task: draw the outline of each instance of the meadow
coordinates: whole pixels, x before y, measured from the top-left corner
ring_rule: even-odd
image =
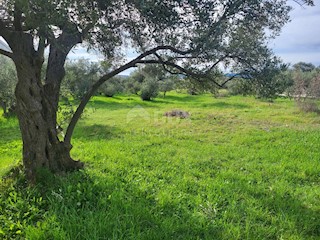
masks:
[[[214,98],[210,95],[191,96],[186,94],[170,92],[166,98],[158,98],[150,102],[143,102],[136,96],[94,97],[77,127],[73,140],[72,156],[85,162],[85,170],[56,177],[44,171],[39,172],[39,185],[27,187],[19,166],[22,147],[17,120],[0,118],[0,174],[2,178],[0,185],[0,238],[7,239],[181,239],[280,239],[320,239],[320,115],[300,112],[290,99],[277,99],[272,103],[241,96]],[[165,117],[164,112],[179,109],[189,112],[191,116],[185,119]]]

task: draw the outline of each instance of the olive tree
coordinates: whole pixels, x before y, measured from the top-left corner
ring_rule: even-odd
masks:
[[[17,116],[19,121],[23,143],[23,162],[27,179],[34,182],[37,169],[46,168],[55,173],[83,168],[83,163],[72,159],[70,155],[72,135],[77,122],[90,98],[104,82],[123,71],[141,64],[160,64],[168,71],[174,74],[182,73],[201,80],[207,76],[217,65],[222,64],[231,69],[241,71],[259,71],[260,56],[267,57],[272,55],[267,46],[267,40],[279,33],[280,29],[289,19],[290,7],[286,0],[206,0],[202,1],[186,0],[119,0],[115,1],[109,0],[57,0],[53,1],[37,0],[2,0],[0,4],[0,36],[4,38],[12,51],[1,49],[0,53],[12,59],[15,64],[18,80],[15,90]],[[56,129],[60,87],[65,74],[64,66],[69,52],[79,44],[99,50],[109,62],[114,62],[113,67],[99,78],[82,99],[70,122],[63,140],[58,138]],[[112,61],[121,57],[121,50],[124,44],[134,47],[140,55],[128,62]],[[45,76],[41,76],[46,48],[49,53]],[[312,6],[312,0],[300,0]]]

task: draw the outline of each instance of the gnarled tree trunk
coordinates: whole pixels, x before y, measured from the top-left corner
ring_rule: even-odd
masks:
[[[17,64],[18,82],[15,93],[17,105],[16,111],[19,121],[23,143],[23,161],[26,171],[26,175],[29,180],[33,181],[35,177],[35,172],[40,168],[47,168],[53,172],[58,172],[76,169],[80,167],[80,163],[71,159],[70,154],[71,146],[66,145],[58,139],[56,127],[56,106],[51,102],[49,97],[45,93],[40,75],[41,67],[31,58],[21,58],[18,66]]]
[[[25,169],[27,179],[32,182],[36,180],[36,171],[41,168],[46,168],[55,173],[79,169],[84,165],[81,162],[73,160],[70,156],[71,144],[67,144],[59,140],[57,130],[57,114],[60,85],[64,75],[64,65],[67,54],[73,45],[70,42],[70,47],[66,49],[59,46],[52,49],[52,55],[50,53],[45,84],[41,80],[41,70],[43,63],[43,55],[34,50],[33,40],[31,36],[26,34],[21,34],[21,37],[11,44],[13,51],[13,59],[16,65],[18,80],[15,91],[16,101],[16,111],[22,136],[23,146],[23,162]]]

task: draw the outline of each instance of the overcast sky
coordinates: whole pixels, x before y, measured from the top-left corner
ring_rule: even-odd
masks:
[[[306,62],[310,62],[318,66],[320,65],[320,0],[314,0],[316,6],[312,7],[302,7],[297,4],[293,4],[294,9],[291,13],[291,17],[292,21],[285,25],[281,33],[270,45],[274,52],[284,60],[284,62],[291,63],[295,63],[301,61]]]

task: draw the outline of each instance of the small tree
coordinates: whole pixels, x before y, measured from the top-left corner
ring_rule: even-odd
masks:
[[[101,94],[102,94],[108,97],[113,97],[115,94],[120,93],[124,91],[123,82],[122,78],[117,76],[112,78],[111,79],[102,85],[100,90]]]
[[[159,92],[159,85],[156,79],[150,78],[146,78],[142,85],[141,90],[140,96],[142,100],[146,101],[150,101],[151,100],[157,96]]]
[[[141,91],[140,96],[142,100],[150,101],[151,99],[156,97],[159,94],[160,84],[161,81],[165,81],[168,77],[168,73],[165,71],[161,65],[150,64],[145,66],[140,70],[142,75],[144,76],[143,81],[141,88]]]
[[[144,81],[145,77],[142,73],[141,69],[139,67],[137,70],[133,71],[125,82],[124,84],[125,88],[125,91],[128,93],[138,95],[139,91],[140,91],[142,86],[142,82]]]
[[[179,77],[177,76],[171,76],[166,79],[159,81],[159,88],[160,92],[163,92],[163,98],[167,97],[166,96],[166,93],[169,91],[171,91],[175,89],[176,88],[176,84],[179,80]]]
[[[315,70],[316,67],[311,63],[299,62],[295,64],[294,63],[293,68],[295,71],[310,72],[314,70]]]

